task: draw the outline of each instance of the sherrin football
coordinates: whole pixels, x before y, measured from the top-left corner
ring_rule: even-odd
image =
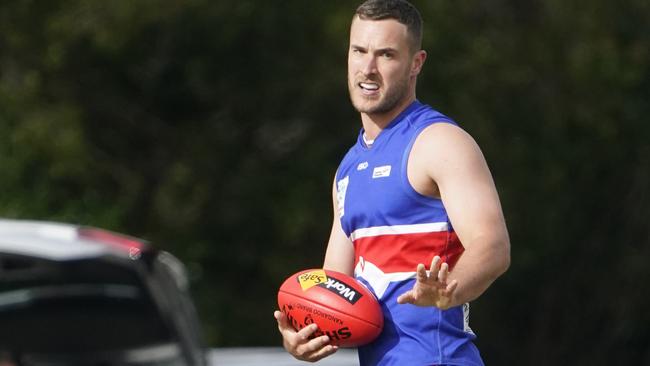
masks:
[[[308,325],[314,323],[318,324],[318,331],[312,336],[328,335],[332,344],[342,347],[355,347],[369,343],[379,335],[383,327],[383,315],[379,304],[374,295],[363,285],[352,277],[336,271],[321,269],[309,269],[298,272],[287,278],[281,286],[278,293],[278,306],[284,312],[294,328],[299,330]]]

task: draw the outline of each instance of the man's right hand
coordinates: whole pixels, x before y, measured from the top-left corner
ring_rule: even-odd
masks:
[[[283,346],[289,353],[299,360],[310,362],[315,362],[336,352],[339,347],[329,344],[330,340],[327,335],[316,337],[310,340],[309,338],[318,328],[316,324],[311,324],[297,331],[292,327],[289,321],[284,313],[280,311],[275,311],[274,314],[278,324],[278,328],[283,338]]]

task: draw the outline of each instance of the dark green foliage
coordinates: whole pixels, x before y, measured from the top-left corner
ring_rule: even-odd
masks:
[[[338,161],[355,139],[360,123],[348,100],[346,82],[347,31],[355,5],[341,1],[185,1],[22,1],[1,2],[0,8],[0,216],[61,221],[99,226],[143,237],[180,257],[190,269],[196,299],[211,346],[279,345],[273,314],[276,290],[285,276],[303,268],[320,266],[331,221],[331,183]],[[650,256],[650,123],[650,6],[647,1],[437,1],[416,1],[425,20],[424,45],[429,57],[418,83],[418,98],[453,117],[476,138],[487,157],[500,192],[512,239],[512,267],[473,307],[472,323],[487,364],[520,365],[565,364],[577,365],[646,364],[650,361],[650,302],[643,289]]]

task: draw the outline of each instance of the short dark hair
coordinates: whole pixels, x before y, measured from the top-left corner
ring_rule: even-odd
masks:
[[[363,20],[374,20],[395,19],[400,23],[406,25],[409,34],[411,39],[411,47],[413,52],[420,50],[422,43],[422,25],[423,21],[419,12],[412,4],[405,0],[367,0],[358,7],[354,15]]]

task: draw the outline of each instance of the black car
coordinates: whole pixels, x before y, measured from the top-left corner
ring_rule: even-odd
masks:
[[[99,229],[55,223],[12,220],[0,220],[0,365],[193,365],[202,366],[207,364],[197,315],[188,291],[188,282],[183,264],[169,253],[157,250],[145,241]]]

